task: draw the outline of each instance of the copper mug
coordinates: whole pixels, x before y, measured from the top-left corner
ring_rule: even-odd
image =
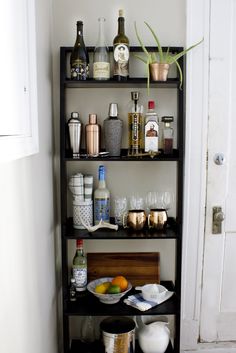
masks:
[[[123,224],[124,228],[130,228],[134,230],[141,230],[145,227],[146,219],[146,214],[144,210],[139,210],[139,209],[137,210],[129,210],[127,214],[126,212],[123,216]]]
[[[155,209],[150,209],[150,212],[148,216],[148,227],[151,228],[161,230],[165,229],[165,228],[167,224],[167,213],[165,209],[161,209],[157,208]]]

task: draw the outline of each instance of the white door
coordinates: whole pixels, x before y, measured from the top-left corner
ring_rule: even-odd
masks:
[[[232,341],[236,340],[236,0],[212,0],[210,14],[210,39],[209,96],[208,155],[207,188],[205,239],[203,265],[203,281],[200,326],[200,338],[202,342]],[[222,234],[212,234],[212,211],[214,206],[221,206],[226,219],[222,223]],[[214,155],[221,152],[225,158],[225,162],[221,165],[217,165],[214,161]]]

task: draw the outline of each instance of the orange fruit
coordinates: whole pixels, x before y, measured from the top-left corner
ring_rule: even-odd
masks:
[[[126,278],[124,276],[120,275],[119,275],[115,277],[114,277],[111,283],[113,284],[111,285],[118,285],[120,287],[121,291],[122,292],[126,290],[128,286],[128,282]]]

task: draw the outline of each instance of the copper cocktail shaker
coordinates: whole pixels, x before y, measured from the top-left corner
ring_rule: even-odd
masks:
[[[100,148],[101,128],[99,124],[97,124],[97,115],[95,114],[89,114],[89,122],[85,127],[86,150],[88,156],[95,157],[99,155],[100,149]]]

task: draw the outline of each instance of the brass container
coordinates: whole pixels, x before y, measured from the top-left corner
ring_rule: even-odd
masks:
[[[141,230],[145,227],[146,221],[146,215],[144,210],[129,210],[127,214],[123,216],[123,226],[126,228],[130,228],[134,230]]]
[[[150,75],[152,80],[155,81],[166,81],[168,76],[169,66],[170,66],[169,64],[159,63],[151,63],[150,65],[149,63]]]
[[[167,224],[167,213],[165,209],[151,209],[149,214],[148,217],[148,227],[151,228],[161,230],[165,229],[165,228]]]

